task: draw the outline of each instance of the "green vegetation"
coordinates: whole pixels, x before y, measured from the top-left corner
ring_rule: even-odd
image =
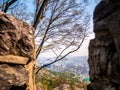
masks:
[[[50,71],[51,70],[47,71],[44,72],[40,82],[42,85],[46,86],[48,90],[53,90],[55,88],[60,86],[61,85],[65,84],[69,85],[71,90],[74,90],[74,87],[81,88],[86,88],[86,86],[87,84],[83,82],[80,82],[80,78],[74,74],[73,73],[65,72],[60,72]]]
[[[70,72],[57,72],[51,71],[52,75],[53,73],[54,75],[60,77],[58,78],[63,78],[67,79],[68,82],[65,82],[69,84],[71,83],[72,84],[80,82],[79,81],[79,77],[74,74]]]

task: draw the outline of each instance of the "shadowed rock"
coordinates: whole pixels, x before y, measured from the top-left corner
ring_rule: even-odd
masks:
[[[94,25],[95,39],[91,40],[89,46],[89,60],[88,60],[90,68],[90,77],[91,83],[88,87],[88,90],[120,90],[120,0],[102,0],[97,6],[94,13]]]

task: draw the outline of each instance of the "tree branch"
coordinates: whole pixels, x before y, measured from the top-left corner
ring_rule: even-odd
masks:
[[[19,0],[11,0],[10,2],[6,2],[5,7],[2,11],[6,13],[12,4],[13,4]]]
[[[59,56],[57,56],[55,60],[50,63],[44,65],[38,68],[38,71],[37,69],[36,74],[43,68],[55,63],[61,60],[70,54],[76,51],[80,48],[82,44],[85,39],[86,35],[85,37],[85,34],[81,42],[76,49],[73,50],[69,52],[63,56],[62,57],[61,56],[63,52],[67,49],[72,45],[73,41],[70,43],[71,44],[67,46],[59,55]],[[60,59],[59,57],[60,57],[61,57]]]
[[[38,11],[36,9],[36,14],[34,18],[33,26],[36,30],[38,24],[39,24],[41,18],[39,17],[42,16],[45,8],[48,2],[48,0],[43,0],[42,4]],[[37,5],[39,3],[38,1]],[[37,8],[38,10],[38,7]]]

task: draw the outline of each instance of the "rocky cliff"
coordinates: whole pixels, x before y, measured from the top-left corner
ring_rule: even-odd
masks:
[[[96,7],[94,13],[94,25],[95,39],[91,40],[89,46],[89,60],[88,60],[90,68],[90,77],[91,83],[88,87],[88,90],[120,90],[120,0],[102,0]]]
[[[10,15],[7,15],[1,12],[0,13],[0,90],[34,90],[34,76],[35,58],[35,52],[34,35],[33,28],[30,26],[25,22],[19,20],[15,18]]]

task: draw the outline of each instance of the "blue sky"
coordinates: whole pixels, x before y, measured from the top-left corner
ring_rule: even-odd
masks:
[[[93,16],[93,12],[95,7],[97,3],[96,4],[95,0],[89,0],[89,3],[88,8],[87,8],[91,16],[90,27],[89,31],[93,33],[92,34],[91,33],[87,39],[86,37],[86,39],[82,45],[82,47],[80,48],[81,49],[76,52],[71,54],[71,56],[88,56],[88,49],[89,41],[94,38],[93,27],[93,21],[92,20]],[[53,56],[50,52],[42,54],[40,56],[44,57],[48,57],[51,56],[49,57]]]
[[[83,42],[82,46],[79,51],[74,53],[73,55],[80,56],[88,56],[88,51],[89,41],[94,38],[93,27],[93,19],[92,21],[94,9],[97,3],[96,4],[95,0],[90,0],[92,1],[89,0],[88,10],[91,16],[90,27],[89,31],[93,33],[91,34],[90,34],[88,38]]]
[[[93,33],[93,21],[92,20],[93,11],[94,11],[94,9],[97,3],[95,1],[97,1],[97,0],[90,0],[88,1],[89,4],[88,4],[88,8],[87,8],[91,16],[91,22],[90,25],[91,26],[89,30],[90,32],[92,32],[92,34],[89,35],[89,37],[84,42],[82,46],[79,51],[76,52],[75,53],[71,54],[72,56],[88,56],[88,45],[89,45],[89,41],[94,38],[94,33]],[[28,7],[31,12],[35,9],[33,9],[33,0],[26,0],[29,5]],[[49,53],[41,54],[41,56],[45,57],[46,56],[48,57],[48,55],[53,56],[51,53],[48,52]],[[79,1],[79,0],[76,0]],[[99,0],[98,0],[99,1]]]

